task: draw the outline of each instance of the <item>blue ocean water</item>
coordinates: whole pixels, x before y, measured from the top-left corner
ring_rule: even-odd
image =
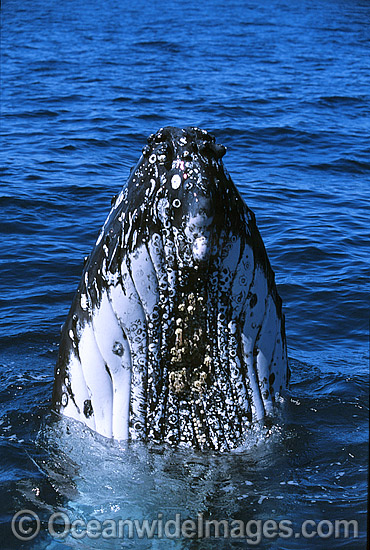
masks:
[[[253,545],[241,539],[108,540],[76,539],[57,541],[47,532],[47,517],[61,507],[73,518],[152,518],[159,514],[195,518],[199,512],[213,519],[291,520],[297,529],[304,520],[357,520],[359,538],[265,538],[255,547],[280,549],[311,548],[365,549],[368,457],[369,274],[370,144],[370,4],[365,0],[242,0],[197,2],[92,0],[2,1],[1,91],[0,346],[0,482],[1,548],[246,548]],[[47,424],[59,335],[81,273],[83,256],[89,252],[109,210],[111,197],[121,189],[149,134],[166,125],[194,125],[211,131],[228,149],[224,162],[249,207],[253,209],[272,264],[284,305],[292,380],[281,425],[263,442],[256,435],[246,451],[223,456],[150,450],[143,447],[123,449],[108,445],[85,432],[54,434]],[[41,533],[30,542],[17,540],[9,527],[14,512],[27,508],[41,517]]]

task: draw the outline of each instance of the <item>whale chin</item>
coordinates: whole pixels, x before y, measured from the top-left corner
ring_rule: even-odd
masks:
[[[113,201],[112,208],[86,263],[62,333],[53,391],[53,409],[56,413],[79,420],[103,436],[120,440],[142,440],[201,449],[226,450],[238,447],[247,438],[252,423],[273,418],[277,402],[287,386],[288,366],[283,312],[272,270],[252,212],[244,202],[223,165],[222,158],[226,150],[207,131],[196,128],[183,129],[167,127],[152,135],[126,185]]]

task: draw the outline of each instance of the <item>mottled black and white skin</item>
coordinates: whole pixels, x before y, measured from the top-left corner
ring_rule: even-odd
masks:
[[[53,408],[55,412],[80,421],[103,436],[120,440],[142,440],[221,451],[236,448],[246,439],[252,423],[273,417],[276,404],[287,385],[288,370],[284,320],[272,270],[252,212],[244,202],[223,165],[224,146],[216,144],[213,135],[197,128],[182,129],[167,127],[150,136],[139,161],[122,191],[113,201],[111,210],[85,266],[79,286],[63,329],[53,391]]]

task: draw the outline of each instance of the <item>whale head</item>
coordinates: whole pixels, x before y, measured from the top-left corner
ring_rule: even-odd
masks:
[[[127,186],[125,200],[129,212],[140,210],[136,225],[124,228],[129,243],[131,234],[135,237],[131,241],[133,247],[150,233],[168,230],[173,233],[177,265],[182,268],[188,267],[197,270],[219,252],[219,237],[229,231],[241,237],[244,227],[244,206],[241,198],[226,171],[221,160],[226,151],[224,146],[215,144],[215,137],[204,130],[193,128],[182,129],[166,127],[148,138],[148,145],[144,147],[142,156],[134,172],[131,185]]]
[[[252,423],[271,417],[278,397],[287,384],[287,362],[283,314],[271,267],[252,212],[247,207],[223,165],[222,157],[227,150],[210,134],[202,129],[166,127],[151,135],[126,185],[113,202],[112,208],[86,265],[63,332],[55,378],[53,400],[55,410],[83,422],[101,434],[118,439],[141,439],[178,445],[224,450],[236,447],[245,438]]]

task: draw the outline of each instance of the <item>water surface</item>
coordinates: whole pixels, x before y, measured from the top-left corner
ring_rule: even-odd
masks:
[[[297,0],[178,2],[105,0],[55,2],[4,0],[2,10],[2,115],[0,227],[2,245],[0,288],[0,461],[2,548],[132,548],[133,541],[71,540],[56,543],[46,532],[47,517],[61,505],[74,517],[173,517],[195,518],[199,512],[216,519],[290,519],[297,528],[305,520],[353,519],[359,522],[359,539],[263,539],[259,548],[365,548],[368,412],[369,164],[370,5],[364,0]],[[273,266],[285,310],[292,381],[282,422],[266,440],[255,434],[245,451],[222,456],[109,446],[85,433],[53,434],[46,428],[59,335],[81,273],[83,256],[89,253],[110,207],[110,198],[121,189],[149,134],[166,125],[194,125],[208,129],[229,149],[224,162],[249,207],[253,209]],[[11,533],[9,523],[14,513],[24,507],[37,511],[42,519],[41,534],[31,542],[20,543]],[[136,541],[143,548],[246,548],[246,540],[182,540]]]

